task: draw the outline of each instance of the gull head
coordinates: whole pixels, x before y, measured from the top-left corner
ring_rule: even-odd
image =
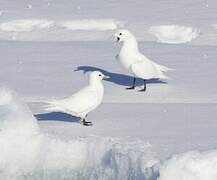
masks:
[[[106,79],[110,77],[104,75],[102,72],[98,71],[94,71],[90,73],[90,78],[89,76],[90,80],[90,81],[94,82],[93,81],[95,82],[98,81],[103,81],[101,80]]]
[[[134,35],[129,31],[125,29],[120,29],[122,30],[118,30],[114,35],[116,39],[117,42],[124,42],[128,40],[135,39]]]

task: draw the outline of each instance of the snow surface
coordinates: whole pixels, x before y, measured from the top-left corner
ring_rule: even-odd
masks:
[[[66,29],[71,30],[97,30],[101,31],[110,30],[114,30],[118,28],[121,23],[121,22],[116,21],[112,19],[95,19],[97,20],[91,19],[82,19],[80,20],[75,20],[60,22],[59,25],[66,28]]]
[[[53,26],[54,22],[52,21],[45,20],[33,19],[24,19],[22,20],[15,20],[3,23],[0,24],[0,30],[4,31],[15,32],[26,32],[35,30],[39,30]]]
[[[0,24],[0,29],[1,31],[12,32],[26,32],[40,30],[52,27],[52,26],[56,26],[56,28],[60,27],[64,27],[68,30],[97,30],[101,31],[110,30],[114,30],[120,27],[121,23],[112,19],[84,19],[78,20],[64,21],[56,22],[52,20],[40,19],[20,19],[16,20],[13,20],[8,22],[4,22]]]
[[[161,168],[160,172],[160,176],[159,180],[175,180],[173,179],[180,180],[202,180],[206,179],[210,180],[214,180],[217,178],[217,174],[216,170],[217,166],[217,151],[213,149],[213,151],[204,152],[194,151],[183,154],[177,155],[173,157],[164,163],[164,164]]]
[[[7,1],[1,0],[1,14],[0,23],[8,23],[15,20],[29,20],[33,19],[53,21],[57,23],[69,21],[74,23],[76,20],[77,22],[93,20],[97,23],[97,27],[108,26],[110,20],[114,20],[115,24],[119,22],[136,34],[139,40],[146,41],[156,41],[156,38],[149,32],[150,28],[156,26],[173,25],[189,27],[200,30],[200,36],[188,43],[199,45],[217,45],[217,36],[216,29],[212,27],[216,23],[217,16],[215,12],[217,7],[217,3],[212,0],[205,0],[177,1],[173,0],[157,1],[148,0],[144,1],[118,0],[120,1],[112,0],[106,1],[94,0],[90,3],[88,3],[84,0],[76,0],[72,1],[66,0],[32,0],[19,2]],[[111,33],[107,32],[83,32],[75,30],[68,30],[65,28],[49,28],[49,30],[43,29],[44,30],[16,34],[9,32],[0,32],[0,39],[7,40],[13,40],[14,35],[16,40],[35,41],[57,41],[86,40],[108,41]],[[111,22],[111,27],[109,24],[109,29],[115,25]],[[101,23],[102,19],[106,22]]]
[[[159,42],[171,44],[176,44],[189,42],[198,37],[200,33],[200,31],[196,29],[191,28],[193,27],[188,27],[176,25],[164,25],[162,26],[155,26],[150,28],[150,34],[151,32],[154,36],[155,35]]]
[[[0,96],[1,103],[0,110],[1,125],[0,128],[0,142],[1,146],[0,153],[0,170],[1,168],[0,178],[5,180],[18,179],[53,179],[51,180],[58,179],[94,179],[98,177],[101,179],[116,179],[118,180],[130,178],[135,179],[148,179],[152,178],[157,170],[153,167],[159,162],[152,150],[151,146],[140,141],[122,143],[124,142],[110,138],[93,137],[72,139],[68,141],[64,141],[50,136],[46,134],[41,133],[36,122],[36,120],[31,114],[27,106],[21,103],[14,96],[10,90],[2,89]]]
[[[152,60],[161,64],[177,70],[167,74],[171,79],[165,82],[155,81],[148,82],[146,93],[139,93],[136,91],[127,91],[124,89],[132,84],[132,77],[127,73],[115,59],[118,48],[116,44],[109,42],[53,42],[15,42],[1,41],[0,44],[3,59],[0,63],[1,67],[5,67],[0,72],[0,80],[3,85],[10,87],[16,91],[27,101],[39,101],[48,100],[52,98],[63,97],[70,95],[86,85],[88,80],[88,72],[96,70],[100,70],[106,75],[112,77],[104,82],[105,88],[105,97],[103,102],[108,103],[217,103],[217,87],[212,83],[216,81],[216,68],[217,64],[216,57],[216,46],[210,46],[171,45],[154,43],[140,42],[140,51]],[[142,80],[137,81],[138,86],[142,86]],[[10,76],[5,76],[6,73],[10,73]],[[137,90],[142,87],[138,87]]]
[[[217,2],[213,0],[187,0],[179,1],[171,0],[157,1],[149,0],[145,1],[117,0],[104,1],[94,0],[89,3],[84,0],[51,0],[7,1],[1,0],[0,19],[0,35],[1,65],[0,78],[1,86],[15,90],[1,89],[0,94],[0,179],[13,180],[32,179],[57,180],[66,179],[93,179],[168,180],[176,178],[178,180],[216,180],[216,134],[217,100],[216,71],[217,63],[216,59],[217,37],[216,23],[217,15]],[[152,60],[177,70],[168,74],[171,79],[165,82],[149,81],[146,93],[136,92],[140,87],[133,91],[125,91],[126,87],[130,86],[132,78],[115,60],[115,56],[119,47],[114,42],[113,33],[119,27],[126,28],[132,31],[139,40],[140,51]],[[87,74],[94,70],[99,70],[112,77],[104,82],[105,88],[105,97],[101,106],[88,116],[88,120],[93,122],[93,127],[85,127],[80,124],[78,118],[65,114],[56,112],[48,113],[43,110],[43,101],[70,95],[87,84]],[[158,30],[162,41],[149,31],[154,27]],[[142,80],[138,80],[138,86],[142,86]],[[26,102],[30,109],[22,102]]]

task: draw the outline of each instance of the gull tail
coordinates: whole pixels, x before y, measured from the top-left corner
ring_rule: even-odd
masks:
[[[163,72],[173,71],[176,69],[169,68],[165,66],[155,63],[154,62],[154,66],[158,69]]]
[[[47,104],[43,106],[43,108],[45,111],[54,112],[58,112],[62,110],[58,107],[58,104],[56,100],[51,100],[53,101],[47,101],[43,103],[45,103]]]
[[[167,80],[172,79],[170,78],[163,73],[163,71],[160,71],[159,74],[159,79],[163,80]]]

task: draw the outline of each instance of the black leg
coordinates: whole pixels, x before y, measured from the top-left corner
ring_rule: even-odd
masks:
[[[86,121],[84,117],[82,120],[83,125],[86,126],[92,126],[92,122]]]
[[[133,85],[131,87],[125,88],[128,90],[135,89],[136,78],[134,77],[133,81]]]
[[[146,90],[146,80],[144,80],[144,88],[138,91],[145,92]]]

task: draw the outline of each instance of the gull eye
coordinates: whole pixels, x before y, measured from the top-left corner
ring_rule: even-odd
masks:
[[[99,76],[102,76],[100,73]]]
[[[122,35],[122,33],[119,33],[119,35]]]

